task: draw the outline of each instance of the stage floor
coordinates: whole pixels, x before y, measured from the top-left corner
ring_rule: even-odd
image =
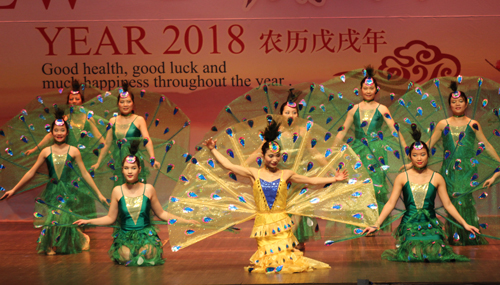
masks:
[[[273,284],[278,283],[333,284],[355,284],[358,279],[368,279],[374,283],[389,284],[419,284],[423,283],[440,284],[500,284],[500,242],[492,239],[489,246],[454,247],[455,252],[471,257],[471,262],[434,264],[428,263],[403,263],[381,260],[380,255],[386,249],[394,247],[394,239],[389,235],[382,235],[372,238],[362,238],[332,245],[328,247],[324,246],[322,241],[308,243],[305,256],[328,263],[332,268],[328,270],[319,270],[307,273],[291,274],[252,274],[244,271],[243,267],[248,265],[248,260],[256,249],[256,242],[249,237],[253,220],[240,225],[241,230],[239,234],[224,232],[175,253],[171,252],[169,242],[165,248],[166,263],[161,266],[142,268],[130,268],[114,264],[108,257],[107,252],[112,242],[111,234],[112,230],[107,228],[94,228],[87,231],[91,238],[91,250],[80,254],[48,256],[37,254],[35,249],[39,231],[33,228],[31,223],[23,222],[16,223],[10,222],[0,223],[0,250],[2,258],[0,262],[0,284],[189,284]],[[162,226],[159,235],[163,239],[168,237],[167,228]]]

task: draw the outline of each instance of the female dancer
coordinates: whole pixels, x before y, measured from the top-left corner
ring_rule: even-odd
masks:
[[[119,217],[120,228],[114,231],[114,241],[108,253],[115,262],[129,266],[151,266],[165,263],[162,257],[163,250],[161,241],[158,236],[155,228],[151,223],[151,209],[161,219],[165,221],[170,220],[171,222],[198,223],[197,221],[190,220],[186,220],[170,214],[164,211],[158,199],[155,189],[152,185],[139,182],[139,175],[141,171],[140,160],[136,155],[140,143],[137,141],[131,144],[130,155],[125,157],[122,162],[122,172],[125,179],[125,183],[113,188],[110,208],[107,216],[87,220],[81,219],[74,222],[74,224],[81,225],[112,225]]]
[[[294,251],[293,247],[297,244],[297,240],[291,231],[291,221],[285,210],[287,206],[287,182],[317,185],[328,184],[345,180],[347,176],[347,171],[337,171],[335,177],[308,177],[297,174],[290,170],[280,170],[277,166],[281,159],[280,146],[275,140],[279,134],[279,125],[273,120],[264,132],[264,143],[261,148],[263,156],[264,167],[260,169],[235,165],[218,151],[216,147],[216,140],[209,139],[203,142],[222,166],[240,176],[249,178],[253,183],[253,191],[257,212],[251,236],[257,240],[258,249],[250,259],[253,264],[245,269],[251,272],[265,273],[270,272],[281,272],[288,273],[310,271],[314,269],[329,268],[327,264],[304,257],[301,252]]]
[[[128,83],[124,82],[122,87],[123,91],[120,94],[117,102],[120,113],[117,117],[111,118],[109,122],[111,126],[106,135],[106,142],[100,153],[97,163],[91,166],[95,171],[99,166],[106,155],[111,145],[115,145],[112,151],[112,156],[115,162],[121,162],[128,154],[131,139],[132,140],[137,139],[142,136],[147,150],[150,156],[150,162],[153,167],[157,169],[160,167],[160,163],[155,160],[154,148],[153,143],[149,138],[149,134],[145,119],[141,116],[133,114],[134,104],[134,94],[128,91]],[[121,170],[121,166],[113,164],[114,172],[114,186],[122,185],[124,181]],[[146,169],[143,166],[140,178],[143,182],[148,174]]]
[[[297,216],[293,216],[294,224],[294,234],[299,243],[297,244],[295,248],[302,251],[305,251],[305,243],[311,239],[316,240],[321,238],[321,236],[316,218]],[[296,102],[299,97],[293,92],[293,88],[289,90],[289,94],[286,102],[281,105],[280,109],[280,113],[282,116],[281,124],[291,126],[300,113]],[[298,127],[294,127],[294,131],[284,130],[280,130],[283,137],[291,138],[295,134],[300,134],[297,143],[299,146],[303,136],[306,131],[302,128]],[[247,165],[255,161],[258,157],[262,155],[261,149],[264,144],[264,141],[257,150],[255,150],[246,160]]]
[[[57,119],[51,124],[51,131],[55,143],[51,146],[43,149],[34,165],[22,178],[12,190],[6,192],[1,199],[7,199],[13,196],[27,182],[33,177],[38,169],[45,161],[48,167],[50,180],[45,189],[36,200],[34,217],[35,227],[42,227],[37,249],[39,253],[44,252],[49,255],[60,253],[67,254],[80,252],[89,249],[90,238],[79,230],[72,227],[58,226],[70,224],[75,220],[72,213],[73,209],[81,207],[80,197],[84,196],[87,188],[91,188],[102,203],[106,203],[106,199],[101,193],[85,168],[80,153],[78,149],[66,143],[69,129],[67,122],[62,119],[64,111],[59,111],[55,113]],[[73,167],[75,161],[87,186],[79,181],[79,175]],[[49,211],[49,207],[56,209]]]
[[[64,115],[64,120],[68,122],[71,127],[73,134],[68,136],[68,144],[75,146],[82,143],[81,132],[84,130],[91,132],[104,144],[104,141],[101,134],[96,127],[95,121],[93,118],[87,119],[87,115],[79,112],[75,112],[68,116]],[[68,93],[66,105],[81,106],[85,101],[84,95],[80,91],[80,83],[75,79],[72,83],[72,90]],[[51,143],[53,139],[52,133],[50,132],[33,148],[26,151],[24,155],[29,155],[38,150],[43,149],[47,145]]]
[[[375,192],[380,212],[387,200],[388,189],[384,167],[384,162],[387,162],[387,152],[384,147],[384,141],[377,136],[377,131],[381,132],[383,121],[391,128],[391,133],[397,133],[401,140],[404,149],[406,146],[404,139],[394,127],[394,121],[387,107],[375,101],[376,94],[378,93],[378,87],[376,79],[373,76],[373,69],[369,66],[366,70],[367,76],[360,82],[363,102],[356,104],[348,113],[342,128],[338,133],[334,141],[334,145],[341,145],[344,138],[351,126],[354,124],[355,138],[351,148],[358,154],[364,166],[367,170],[374,183]]]
[[[440,121],[428,142],[430,149],[442,138],[444,158],[440,173],[444,177],[449,197],[455,197],[460,196],[460,199],[454,199],[453,204],[467,223],[475,227],[479,227],[478,217],[475,207],[475,201],[471,190],[477,186],[471,184],[471,177],[478,172],[477,167],[470,163],[461,163],[459,168],[455,167],[455,161],[458,159],[462,161],[467,162],[476,157],[476,141],[483,142],[487,153],[500,163],[500,158],[483,133],[481,125],[477,121],[470,118],[465,115],[468,105],[468,101],[465,93],[458,90],[456,82],[452,82],[450,86],[452,91],[449,95],[448,100],[453,116]],[[476,245],[489,244],[484,238],[479,236],[474,239],[464,238],[469,235],[465,230],[447,221],[446,227],[448,238],[448,242],[452,245]],[[484,182],[483,187],[489,187],[500,174],[499,171]],[[460,240],[452,239],[455,232],[462,238]],[[459,139],[461,133],[463,133],[463,138]]]
[[[72,146],[77,147],[81,145],[85,146],[88,149],[82,150],[83,154],[82,158],[85,165],[90,165],[92,156],[88,156],[92,151],[91,147],[100,143],[105,143],[101,133],[98,129],[95,121],[93,117],[87,119],[87,114],[78,111],[62,117],[70,127],[68,131],[67,143]],[[94,200],[91,196],[84,194],[79,197],[79,203],[72,210],[76,213],[88,217],[96,217],[96,209],[94,204]],[[84,95],[80,91],[80,85],[77,80],[73,80],[72,84],[72,88],[67,97],[66,105],[81,106],[85,101]],[[52,132],[49,132],[35,147],[25,152],[25,155],[29,155],[38,150],[42,149],[53,141],[53,137]],[[89,135],[82,136],[82,133],[92,133],[94,138]]]
[[[399,174],[395,180],[390,199],[384,207],[377,221],[374,226],[365,228],[363,232],[371,233],[376,231],[394,208],[402,192],[406,210],[399,226],[394,233],[399,247],[395,250],[387,250],[382,254],[382,258],[394,261],[419,262],[469,261],[466,257],[455,254],[450,246],[446,242],[446,236],[434,210],[434,201],[437,192],[443,204],[449,214],[464,227],[464,231],[471,232],[470,237],[475,237],[479,230],[475,227],[470,225],[463,219],[450,201],[446,188],[446,183],[442,176],[427,168],[429,149],[425,143],[420,141],[421,134],[414,123],[412,129],[412,137],[416,140],[410,147],[410,158],[413,168],[405,173]]]
[[[297,216],[300,221],[296,225],[294,233],[298,241],[296,248],[297,249],[305,252],[305,242],[311,240],[316,240],[321,238],[321,234],[319,231],[318,223],[316,218]],[[280,109],[280,113],[283,117],[283,124],[288,124],[290,119],[292,121],[299,116],[299,110],[296,102],[298,98],[293,92],[293,89],[290,89],[290,92],[286,102],[281,105]],[[281,135],[289,135],[291,138],[292,134],[290,133]]]

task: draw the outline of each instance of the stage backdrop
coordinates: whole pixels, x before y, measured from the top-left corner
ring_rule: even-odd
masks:
[[[459,0],[437,1],[415,0],[211,0],[162,0],[123,1],[71,0],[0,0],[0,27],[1,43],[0,125],[17,114],[27,102],[46,92],[69,87],[71,79],[75,78],[105,90],[109,90],[121,85],[121,80],[129,80],[131,86],[163,93],[191,118],[191,149],[210,128],[213,121],[226,104],[250,89],[264,83],[293,84],[306,81],[323,82],[342,72],[370,65],[422,83],[437,76],[480,76],[500,82],[500,29],[500,2],[496,0],[473,1]],[[33,194],[22,195],[0,206],[0,219],[31,219],[32,200],[26,197]]]

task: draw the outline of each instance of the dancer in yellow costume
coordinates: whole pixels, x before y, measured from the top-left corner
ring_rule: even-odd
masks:
[[[353,151],[346,144],[340,148],[331,148],[331,135],[319,126],[299,118],[281,127],[273,120],[280,121],[283,117],[270,115],[254,118],[234,125],[204,142],[206,146],[194,155],[180,177],[169,201],[168,212],[185,219],[199,221],[199,224],[172,223],[169,227],[170,242],[174,252],[249,220],[256,219],[250,236],[257,241],[258,250],[250,259],[251,265],[245,269],[250,272],[269,273],[295,273],[330,267],[323,263],[303,257],[302,253],[292,250],[298,239],[292,234],[294,224],[287,214],[319,218],[359,226],[350,234],[359,235],[365,227],[374,223],[378,217],[377,207],[373,185],[368,174]],[[255,159],[258,167],[249,167],[246,162],[248,157],[253,155],[257,147],[263,152]],[[296,127],[303,128],[304,132],[292,132]],[[291,130],[292,136],[284,135]]]
[[[251,236],[256,239],[259,248],[250,259],[253,265],[245,268],[250,272],[257,272],[264,273],[270,271],[295,273],[296,272],[312,271],[313,269],[330,268],[328,264],[304,257],[301,252],[292,249],[299,243],[291,230],[292,222],[285,210],[287,205],[287,181],[295,183],[304,183],[316,185],[328,184],[347,179],[347,171],[337,171],[335,177],[324,178],[319,176],[313,178],[299,175],[290,170],[281,170],[277,167],[281,157],[279,144],[275,140],[279,134],[279,125],[274,121],[264,132],[264,143],[261,149],[264,156],[264,168],[260,169],[235,165],[222,155],[216,148],[216,140],[209,139],[204,143],[223,167],[230,170],[239,175],[250,178],[253,182],[253,193],[258,212],[256,216]]]

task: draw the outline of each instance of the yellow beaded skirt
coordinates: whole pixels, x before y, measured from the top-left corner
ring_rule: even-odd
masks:
[[[205,148],[196,153],[183,171],[169,201],[167,212],[188,220],[197,220],[198,224],[181,223],[173,219],[169,223],[169,234],[172,251],[177,251],[241,223],[256,219],[250,236],[257,241],[258,248],[250,259],[251,266],[244,268],[253,273],[284,273],[305,272],[322,268],[329,268],[328,264],[304,257],[302,253],[293,249],[298,242],[293,234],[294,224],[288,215],[295,215],[318,218],[352,226],[351,235],[359,235],[364,227],[374,224],[378,217],[374,187],[369,175],[357,156],[347,144],[339,147],[332,146],[331,135],[322,128],[306,120],[296,119],[293,123],[283,122],[282,133],[278,140],[281,147],[282,159],[278,166],[279,169],[289,169],[298,174],[310,177],[322,177],[334,175],[336,169],[347,169],[349,173],[348,180],[326,185],[308,185],[280,180],[274,196],[268,201],[262,189],[260,176],[252,179],[239,176],[223,167],[215,158],[209,150]],[[262,143],[260,131],[269,124],[270,116],[263,116],[239,123],[213,136],[217,141],[217,149],[233,163],[247,167],[262,168],[263,159],[259,150]],[[276,116],[277,121],[282,117]]]
[[[251,236],[256,239],[258,247],[257,251],[250,257],[251,266],[245,267],[245,270],[254,273],[294,273],[310,271],[317,269],[322,269],[331,268],[328,264],[305,257],[302,252],[294,249],[298,242],[292,231],[292,222],[289,216],[285,213],[271,213],[267,214],[257,214]]]

